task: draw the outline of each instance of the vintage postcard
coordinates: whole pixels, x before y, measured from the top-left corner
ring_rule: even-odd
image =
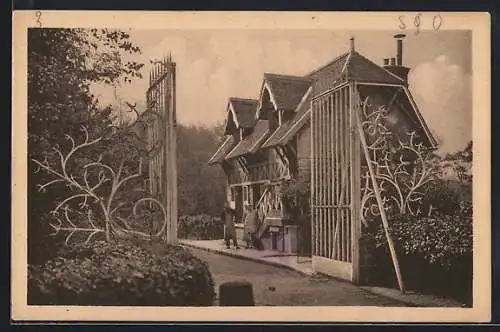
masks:
[[[167,322],[488,322],[491,314],[490,121],[490,18],[487,13],[391,12],[97,12],[19,11],[13,15],[12,319],[16,321],[144,321]]]

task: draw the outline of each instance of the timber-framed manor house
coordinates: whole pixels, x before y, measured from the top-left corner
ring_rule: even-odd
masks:
[[[304,255],[304,246],[310,248],[305,255],[311,258],[313,270],[355,282],[359,281],[363,259],[360,255],[359,243],[363,225],[367,188],[377,186],[364,179],[369,179],[370,147],[371,142],[362,123],[367,116],[362,109],[362,102],[368,98],[373,106],[387,106],[389,119],[386,127],[403,141],[405,136],[398,133],[412,131],[420,138],[419,143],[429,149],[436,149],[436,144],[408,88],[407,80],[410,69],[403,65],[403,35],[396,35],[396,57],[383,60],[383,65],[379,65],[356,51],[353,37],[349,50],[325,65],[304,76],[295,76],[265,73],[257,99],[228,98],[227,115],[223,142],[211,158],[209,164],[222,166],[227,178],[227,199],[235,210],[239,221],[243,222],[245,204],[250,203],[257,209],[260,223],[257,235],[264,248],[296,254]],[[280,189],[284,181],[306,184],[310,190],[310,215],[306,220],[296,220],[284,207]],[[237,224],[240,233],[242,237],[242,226]]]

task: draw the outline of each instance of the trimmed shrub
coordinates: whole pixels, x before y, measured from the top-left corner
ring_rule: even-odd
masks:
[[[463,208],[462,213],[453,216],[440,214],[433,217],[426,217],[414,218],[407,216],[391,217],[390,232],[395,244],[404,280],[408,288],[416,289],[431,292],[435,294],[452,297],[465,303],[470,304],[472,300],[472,218],[471,209]],[[394,284],[395,280],[394,271],[383,227],[380,222],[372,222],[372,228],[364,231],[363,242],[370,254],[372,262],[376,262],[376,266],[372,266],[372,282],[387,284]]]
[[[193,256],[187,249],[162,243],[139,242],[135,244],[125,243],[109,243],[101,241],[92,244],[69,247],[58,257],[41,266],[28,266],[28,304],[33,305],[102,305],[125,306],[211,306],[215,297],[214,284],[212,276],[206,263]]]
[[[216,217],[208,216],[210,215],[200,214],[202,215],[187,216],[183,216],[179,218],[178,227],[178,234],[179,238],[189,239],[204,240],[214,240],[223,239],[224,233],[224,225],[221,219]]]

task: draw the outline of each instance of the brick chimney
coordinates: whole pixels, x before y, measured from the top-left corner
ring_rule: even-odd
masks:
[[[397,34],[393,36],[396,40],[396,56],[389,59],[384,59],[384,68],[388,70],[399,77],[401,77],[407,85],[408,74],[411,69],[403,66],[403,39],[407,36],[403,34]]]

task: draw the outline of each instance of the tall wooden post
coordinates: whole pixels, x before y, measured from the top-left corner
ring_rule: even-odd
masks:
[[[360,163],[361,151],[359,134],[357,133],[356,126],[357,120],[356,115],[358,111],[359,103],[358,94],[355,82],[349,84],[350,94],[350,132],[351,138],[350,142],[351,174],[351,193],[352,229],[351,233],[352,249],[352,265],[353,263],[352,278],[353,282],[357,284],[361,282],[360,273],[360,247],[361,227],[360,186],[360,170],[361,166]]]

